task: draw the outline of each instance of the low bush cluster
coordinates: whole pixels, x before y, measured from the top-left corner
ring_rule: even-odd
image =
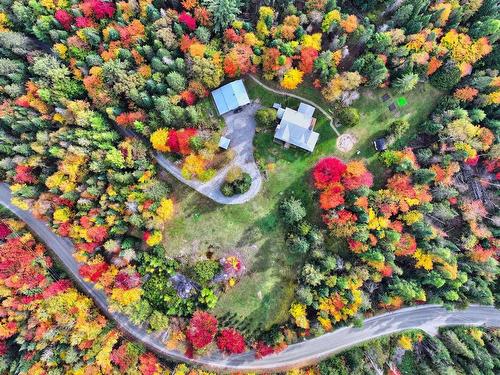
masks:
[[[225,180],[220,189],[223,195],[228,197],[240,194],[247,192],[250,188],[252,183],[252,179],[250,175],[242,170],[240,167],[232,167],[227,173]]]

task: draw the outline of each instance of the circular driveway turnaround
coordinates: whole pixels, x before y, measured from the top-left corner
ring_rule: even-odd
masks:
[[[12,205],[10,189],[6,183],[0,183],[0,204],[9,210],[28,225],[33,233],[43,242],[64,267],[67,273],[84,293],[91,297],[99,308],[109,319],[114,321],[119,329],[129,338],[143,343],[146,348],[167,359],[184,362],[220,372],[271,372],[282,371],[311,364],[362,342],[408,329],[422,329],[434,335],[439,327],[457,325],[480,325],[500,327],[500,310],[487,306],[472,305],[465,310],[449,311],[437,305],[425,305],[397,310],[366,319],[362,328],[345,327],[312,339],[291,345],[281,353],[269,356],[259,360],[255,358],[254,352],[250,351],[240,355],[226,356],[216,353],[203,357],[192,359],[177,351],[169,350],[165,347],[164,342],[167,336],[165,332],[149,334],[144,327],[133,325],[125,315],[109,311],[106,294],[101,290],[94,289],[93,284],[86,282],[79,274],[79,263],[73,258],[74,246],[69,239],[60,237],[49,228],[46,223],[37,219],[29,212]]]

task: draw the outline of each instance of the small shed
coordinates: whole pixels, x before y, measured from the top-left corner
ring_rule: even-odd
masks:
[[[219,143],[219,147],[225,150],[227,150],[230,144],[230,139],[223,136],[220,139]]]
[[[212,92],[213,97],[218,111],[220,115],[222,115],[235,109],[250,103],[250,100],[247,93],[246,89],[242,80],[241,79],[229,83],[225,85],[220,87]]]
[[[387,149],[387,142],[385,138],[383,137],[379,137],[381,138],[377,138],[373,143],[376,150],[377,151],[383,151]]]

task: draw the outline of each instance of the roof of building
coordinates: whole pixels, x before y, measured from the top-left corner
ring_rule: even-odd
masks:
[[[312,116],[309,116],[303,113],[297,111],[290,108],[286,108],[284,112],[281,120],[281,124],[286,123],[290,123],[307,129],[310,127],[312,120]]]
[[[303,113],[290,108],[286,108],[283,113],[280,124],[277,126],[274,137],[282,141],[296,146],[312,152],[319,138],[319,134],[311,130],[311,124],[313,121],[312,112],[306,107],[302,107],[307,113]]]
[[[300,113],[301,113],[310,118],[312,118],[313,115],[316,108],[308,104],[304,103],[301,102],[297,111]]]
[[[219,147],[224,149],[228,149],[230,143],[230,139],[223,136],[220,139],[219,143]]]
[[[218,111],[220,115],[226,113],[246,104],[251,103],[242,80],[241,79],[229,83],[213,91],[212,94]]]
[[[382,151],[386,149],[387,148],[386,139],[382,137],[381,138],[377,138],[374,142],[374,146],[377,151]]]
[[[285,112],[285,108],[279,108],[277,111],[277,118],[281,120]]]

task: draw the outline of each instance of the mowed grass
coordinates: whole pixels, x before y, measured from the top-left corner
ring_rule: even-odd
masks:
[[[406,106],[402,107],[397,106],[396,101],[401,95],[390,89],[361,89],[360,98],[352,105],[360,112],[360,124],[351,128],[342,128],[341,132],[348,132],[354,135],[358,141],[352,150],[343,157],[350,158],[361,158],[365,160],[375,177],[376,182],[382,182],[385,169],[377,159],[377,153],[372,142],[377,138],[386,135],[392,122],[399,119],[406,119],[410,125],[409,130],[390,147],[397,149],[406,145],[418,134],[418,125],[428,117],[442,95],[440,91],[427,83],[421,83],[412,91],[404,95],[408,102]],[[387,107],[392,103],[396,104],[397,110],[393,113]],[[392,97],[383,103],[382,96],[387,93]]]
[[[385,106],[380,98],[387,90],[366,91],[355,105],[361,111],[361,124],[353,128],[338,130],[352,132],[360,140],[353,151],[343,155],[336,151],[336,135],[330,126],[329,120],[318,111],[314,112],[317,119],[315,130],[321,134],[314,153],[292,148],[287,149],[273,142],[274,129],[258,129],[254,141],[254,154],[264,176],[263,186],[259,195],[246,204],[233,206],[216,204],[168,175],[168,179],[173,188],[176,205],[176,216],[166,229],[165,244],[168,256],[183,257],[187,261],[202,259],[213,254],[214,258],[236,254],[242,259],[246,269],[245,275],[238,284],[221,295],[218,303],[213,312],[219,317],[237,314],[235,318],[251,329],[264,329],[287,320],[289,306],[293,299],[297,276],[304,259],[288,250],[285,241],[286,234],[278,216],[278,206],[283,197],[292,194],[304,202],[308,211],[309,220],[320,225],[320,217],[315,193],[310,180],[310,170],[319,158],[332,154],[345,159],[355,156],[375,160],[375,151],[372,144],[373,138],[384,131],[396,117],[389,113],[385,113]],[[425,118],[434,105],[430,96],[436,94],[426,84],[426,89],[431,91],[424,100],[421,95],[407,94],[409,104],[401,110],[401,116],[407,116],[412,126]],[[271,106],[275,101],[292,108],[298,108],[299,100],[271,93],[248,78],[245,83],[250,98],[259,100],[263,106]],[[356,156],[356,149],[361,149],[361,154]],[[320,95],[319,91],[313,95]]]
[[[396,120],[401,119],[408,120],[410,127],[406,134],[394,144],[392,148],[400,148],[410,142],[416,135],[418,131],[417,125],[424,121],[429,115],[442,95],[440,91],[428,83],[419,83],[415,89],[403,95],[398,93],[393,89],[381,89],[361,88],[360,93],[360,98],[353,103],[352,107],[357,108],[360,114],[360,124],[351,128],[341,127],[337,129],[342,133],[352,133],[358,141],[352,150],[348,154],[335,151],[335,155],[345,159],[356,158],[365,160],[376,176],[376,182],[382,182],[384,174],[383,167],[376,158],[377,153],[372,143],[376,138],[386,135],[391,123]],[[310,80],[306,79],[293,93],[304,97],[318,104],[335,119],[336,108],[326,101],[321,94],[320,90],[314,88]],[[402,107],[397,106],[397,101],[402,95],[406,98],[407,104]],[[284,91],[277,82],[265,82],[268,86]],[[393,102],[397,108],[396,112],[391,112],[388,107]],[[386,94],[390,94],[390,99],[385,102],[381,98]]]

